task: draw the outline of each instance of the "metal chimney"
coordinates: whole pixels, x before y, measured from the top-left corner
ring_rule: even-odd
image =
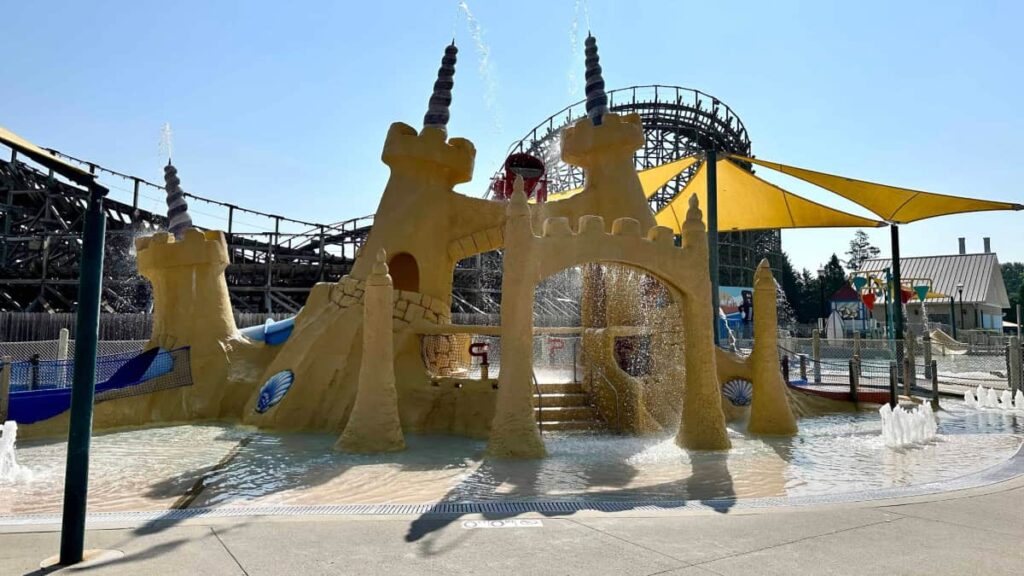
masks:
[[[991,253],[991,245],[990,238],[988,237],[984,237],[983,240],[984,249],[984,253],[988,254]]]
[[[961,237],[957,240],[959,240],[959,254],[962,255],[966,254],[966,241],[965,237]]]

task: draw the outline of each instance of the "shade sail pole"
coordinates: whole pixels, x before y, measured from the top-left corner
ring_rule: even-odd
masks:
[[[902,287],[900,265],[899,229],[897,224],[890,223],[891,239],[892,265],[892,280],[894,296],[893,301],[893,316],[897,369],[897,375],[903,371],[904,347],[904,317],[902,305]],[[904,377],[910,376],[904,373]]]
[[[64,493],[59,563],[66,566],[80,562],[83,558],[88,485],[89,457],[93,417],[102,279],[106,221],[103,205],[106,189],[94,184],[90,186],[82,246],[82,258],[76,324],[76,335]]]
[[[709,268],[711,284],[711,295],[713,311],[713,331],[715,344],[721,346],[720,333],[719,255],[717,179],[717,152],[712,146],[706,152],[706,158],[705,162],[707,167],[706,183],[707,187],[707,230],[709,257]]]

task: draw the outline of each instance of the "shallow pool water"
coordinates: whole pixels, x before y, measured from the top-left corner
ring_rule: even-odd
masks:
[[[484,441],[444,436],[407,436],[407,451],[383,455],[348,455],[331,451],[337,436],[313,434],[270,434],[233,426],[188,425],[100,434],[93,439],[89,511],[157,510],[175,507],[201,507],[304,504],[472,502],[500,500],[675,500],[822,495],[913,485],[953,479],[999,464],[1014,454],[1024,439],[1024,413],[971,410],[959,402],[947,401],[939,415],[939,440],[926,445],[902,450],[886,449],[880,435],[881,421],[876,411],[802,418],[798,436],[784,439],[748,436],[739,428],[730,430],[734,449],[724,453],[688,453],[675,445],[672,437],[637,437],[602,435],[545,435],[549,458],[530,461],[494,461],[483,458]],[[32,471],[32,480],[0,485],[0,515],[58,512],[61,506],[65,442],[26,441],[19,443],[18,460]]]

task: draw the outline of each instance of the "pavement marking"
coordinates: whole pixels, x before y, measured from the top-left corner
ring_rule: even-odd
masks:
[[[537,519],[508,519],[506,520],[491,520],[469,521],[462,521],[462,529],[508,528],[542,528],[543,524],[541,520]]]

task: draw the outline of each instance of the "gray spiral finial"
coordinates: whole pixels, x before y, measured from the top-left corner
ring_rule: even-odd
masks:
[[[600,65],[596,40],[593,36],[588,34],[585,43],[585,89],[587,114],[595,126],[601,125],[604,116],[608,111],[608,100],[604,89],[605,85],[602,74],[602,69]]]
[[[428,110],[424,117],[424,127],[435,127],[445,131],[449,118],[449,110],[452,98],[451,91],[454,85],[454,76],[458,50],[454,42],[446,47],[437,76],[428,106]]]
[[[164,170],[165,188],[167,195],[169,230],[177,240],[182,240],[186,229],[193,227],[192,221],[188,212],[188,208],[176,169],[169,161]]]

